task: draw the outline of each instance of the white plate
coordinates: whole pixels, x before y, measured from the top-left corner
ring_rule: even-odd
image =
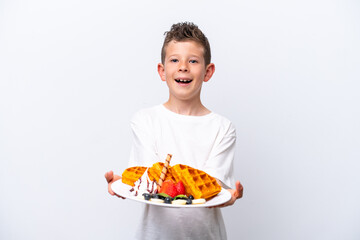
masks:
[[[114,182],[111,186],[112,189],[116,194],[126,198],[129,199],[148,204],[166,207],[179,208],[191,208],[208,207],[212,207],[220,205],[224,203],[225,203],[231,199],[231,195],[229,191],[222,189],[220,193],[213,198],[203,204],[181,205],[158,203],[141,199],[137,197],[130,195],[130,191],[129,191],[132,187],[126,184],[125,184],[121,182],[123,181],[119,180]]]

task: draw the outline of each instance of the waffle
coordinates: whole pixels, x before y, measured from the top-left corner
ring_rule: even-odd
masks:
[[[196,199],[201,198],[208,199],[218,194],[221,190],[221,186],[217,183],[216,179],[212,177],[203,171],[196,169],[186,165],[178,164],[171,167],[169,166],[164,180],[171,180],[175,182],[182,181],[184,185],[185,189],[187,195],[192,195]],[[132,167],[125,170],[122,175],[122,182],[129,185],[134,186],[134,183],[143,175],[147,168],[139,166],[137,167]],[[153,164],[148,170],[148,175],[151,181],[159,182],[160,176],[165,163],[159,162]]]
[[[159,181],[162,170],[164,166],[164,163],[160,162],[158,162],[154,164],[148,170],[148,174],[151,181],[155,181],[157,184]],[[176,181],[172,173],[172,171],[171,167],[169,167],[165,176],[164,182],[166,180],[172,179],[170,180]]]
[[[209,175],[203,171],[188,166],[186,165],[178,164],[171,167],[171,173],[175,179],[175,182],[182,181],[185,187],[186,192],[188,195],[192,195],[195,199],[199,198],[203,198],[208,199],[218,194],[221,190],[221,186],[217,182],[217,180]]]
[[[135,185],[134,183],[143,175],[147,168],[145,167],[139,166],[135,166],[137,167],[132,167],[128,168],[123,172],[122,177],[122,182],[129,185],[133,186]]]

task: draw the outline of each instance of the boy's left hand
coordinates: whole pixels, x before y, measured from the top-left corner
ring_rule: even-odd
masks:
[[[241,181],[236,181],[235,185],[236,187],[236,189],[227,189],[231,194],[231,199],[227,202],[221,205],[217,206],[218,207],[224,207],[233,205],[237,199],[240,199],[243,195],[243,187],[240,182]]]

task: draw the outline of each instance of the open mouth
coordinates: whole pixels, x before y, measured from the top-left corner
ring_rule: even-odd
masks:
[[[178,83],[185,83],[183,84],[188,83],[192,82],[192,79],[188,80],[190,79],[176,79],[174,80]]]

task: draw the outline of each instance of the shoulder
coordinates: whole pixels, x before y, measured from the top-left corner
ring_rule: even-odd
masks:
[[[157,117],[159,116],[160,109],[161,105],[157,105],[152,107],[146,108],[139,110],[135,113],[133,115],[131,118],[131,124],[144,123],[151,121]]]
[[[232,121],[225,117],[219,114],[213,112],[214,118],[214,119],[218,125],[219,128],[223,131],[225,135],[236,135],[236,128]]]
[[[213,112],[211,113],[214,115],[214,119],[216,119],[220,124],[227,125],[233,125],[231,120],[228,119],[228,118],[221,115],[217,113]]]

